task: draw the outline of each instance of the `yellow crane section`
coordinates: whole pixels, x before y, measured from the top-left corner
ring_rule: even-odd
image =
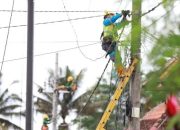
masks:
[[[126,72],[124,77],[122,78],[118,84],[118,86],[113,96],[112,97],[112,98],[107,107],[97,127],[96,126],[96,130],[105,130],[104,125],[105,127],[106,123],[108,120],[110,116],[110,115],[118,101],[122,93],[122,92],[130,78],[130,76],[131,76],[136,64],[137,64],[138,60],[136,59],[134,59],[131,65],[128,69],[127,72]]]

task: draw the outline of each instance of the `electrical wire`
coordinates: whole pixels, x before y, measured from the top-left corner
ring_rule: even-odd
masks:
[[[56,21],[44,22],[38,23],[33,24],[35,25],[41,25],[48,24],[57,23],[70,21],[77,20],[87,19],[91,18],[95,18],[105,16],[103,15],[99,15],[95,16],[81,17],[72,19],[68,19]],[[161,3],[162,5],[161,1],[160,3],[148,11],[142,14],[142,16],[144,16],[155,10],[156,8],[160,6]],[[11,28],[14,27],[12,28],[19,27],[24,27],[28,25],[15,25],[14,26],[10,26]],[[8,28],[8,26],[3,26],[5,27],[0,27],[0,29]]]
[[[45,53],[36,55],[34,56],[38,56],[50,54],[59,52],[66,51],[74,49],[77,49],[79,47],[72,47],[74,48],[70,48],[62,50],[57,50],[59,51]],[[157,20],[155,21],[151,24],[145,27],[149,27],[156,23],[158,20],[164,17],[174,9],[172,7],[172,9],[168,11],[169,12],[163,15]],[[13,61],[25,59],[28,57],[21,57],[23,58],[19,58],[7,60],[3,61],[5,62]],[[81,46],[80,47],[90,46],[88,45],[92,45],[94,44],[90,44]],[[146,14],[151,13],[150,12],[154,10],[154,9],[150,11],[148,11],[148,13],[146,11]],[[0,27],[0,29],[4,28],[5,27]],[[158,7],[156,4],[156,9]],[[84,18],[88,18],[90,17],[86,17]],[[144,14],[143,16],[145,16]],[[98,15],[97,17],[99,17]],[[68,21],[67,19],[66,21]],[[7,28],[6,26],[5,28]],[[96,42],[95,44],[97,44]],[[0,63],[2,63],[1,61]]]
[[[68,13],[69,12],[66,12],[66,14],[68,18],[70,24],[74,33],[76,40],[77,45],[79,50],[83,57],[89,60],[94,61],[98,60],[104,57],[105,55],[102,56],[94,59],[90,58],[84,54],[84,53],[79,46],[81,45],[79,45],[78,36],[76,30],[72,22]],[[61,0],[65,11],[67,11],[66,7],[64,2],[65,1]]]
[[[110,59],[109,59],[107,64],[106,65],[106,66],[100,78],[97,83],[97,84],[94,89],[90,96],[89,97],[86,103],[82,109],[80,111],[78,115],[80,115],[80,114],[86,107],[94,93],[97,88],[98,87],[104,73],[110,61]],[[121,37],[125,27],[124,26],[121,32],[119,38],[118,36],[118,41],[119,41]],[[111,45],[112,45],[112,44],[111,43]]]
[[[167,2],[165,0],[161,2],[160,2],[155,6],[146,12],[141,15],[142,16],[143,16],[155,10],[155,9],[161,5],[165,2]]]
[[[77,45],[76,47],[73,47],[65,49],[55,51],[44,53],[38,54],[33,56],[36,56],[34,57],[41,56],[52,54],[59,52],[70,51],[71,50],[78,49]],[[5,60],[2,62],[7,62],[21,60],[28,58],[26,57],[20,57],[22,58],[17,58],[13,59]],[[99,41],[98,43],[94,43],[80,46],[81,47],[85,47],[97,44],[99,44]],[[1,61],[0,63],[2,63]]]
[[[94,16],[82,17],[70,19],[66,19],[57,21],[43,22],[33,24],[35,25],[42,25],[49,24],[58,23],[71,21],[76,20],[81,20],[95,18],[101,17],[104,15],[96,15]],[[12,28],[20,27],[24,27],[28,26],[25,24],[21,24],[23,25],[17,25],[9,26]],[[9,27],[7,26],[3,26],[5,27],[0,27],[0,29],[4,29]]]
[[[13,0],[11,12],[10,17],[8,28],[8,30],[6,40],[4,51],[2,60],[1,64],[2,62],[0,72],[2,72],[3,65],[6,52],[8,41],[10,30],[10,28],[12,17],[14,6],[14,0]]]
[[[77,118],[79,115],[80,117],[80,115],[84,110],[87,106],[90,101],[90,100],[98,86],[99,86],[101,80],[105,72],[105,71],[107,68],[110,61],[110,59],[109,59],[100,77],[95,87],[89,97],[86,103],[83,107],[78,114]]]
[[[43,53],[34,55],[34,57],[47,55],[52,54],[59,52],[63,52],[72,50],[77,49],[78,49],[77,45],[76,47],[73,47],[65,49],[55,51]],[[17,58],[6,60],[3,61],[5,62],[9,62],[21,60],[28,58],[26,57],[19,57],[21,58]],[[100,44],[100,42],[96,42],[98,43],[94,43],[80,46],[81,47],[85,47],[97,44]],[[1,61],[0,63],[2,63]],[[104,53],[104,55],[105,55],[105,54]]]
[[[68,13],[66,12],[71,13],[104,13],[104,10],[64,10],[66,11],[62,10],[64,11],[60,10],[41,10],[39,11],[33,11],[36,13]],[[13,12],[26,13],[28,12],[25,10],[13,10]],[[0,12],[11,12],[11,10],[0,10]],[[118,12],[120,11],[116,11],[110,10],[110,12]]]
[[[161,19],[165,17],[171,13],[172,10],[173,12],[173,9],[178,5],[176,5],[169,10],[163,15],[157,19],[152,22],[152,23],[147,26],[144,27],[147,28],[148,28],[153,25]],[[144,15],[143,14],[143,16],[144,16]]]

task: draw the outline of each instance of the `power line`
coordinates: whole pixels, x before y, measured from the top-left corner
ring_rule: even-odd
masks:
[[[38,10],[33,12],[40,13],[103,13],[106,11],[102,10]],[[148,11],[142,14],[143,15],[145,15],[150,12],[154,10],[159,6],[165,2],[167,1],[163,1],[161,2],[160,2],[154,7]],[[13,10],[13,12],[26,13],[27,13],[27,10]],[[0,12],[11,12],[11,10],[3,9],[5,10],[0,10]],[[121,12],[122,11],[114,10],[107,10],[110,12],[115,12],[113,13],[117,12]],[[125,9],[127,6],[127,1],[126,4]],[[122,4],[122,0],[120,1]]]
[[[69,44],[77,42],[75,40],[67,41],[69,40],[61,41],[57,41],[59,40],[55,41],[35,41],[36,44],[60,44],[67,43],[65,44],[69,43]],[[98,43],[99,42],[100,44],[100,41],[96,40],[93,41],[92,39],[92,41],[88,40],[86,41],[79,41],[79,43],[96,43],[94,42]],[[23,44],[27,42],[25,41],[9,41],[9,43],[18,44]]]
[[[2,72],[3,65],[6,52],[6,50],[8,42],[9,35],[10,31],[10,27],[12,18],[12,15],[14,7],[14,0],[13,0],[11,12],[10,17],[8,28],[8,30],[6,40],[4,51],[3,56],[2,62],[0,63],[2,63],[1,66],[0,72]]]
[[[102,10],[38,10],[40,11],[35,11],[33,12],[40,13],[68,13],[66,12],[71,13],[103,13],[106,11]],[[13,10],[13,12],[23,13],[27,13],[27,11],[25,10]],[[9,12],[12,10],[0,10],[0,12]],[[109,12],[121,12],[119,11],[112,11],[112,10]]]
[[[91,99],[95,91],[99,85],[102,78],[109,64],[110,60],[111,59],[109,59],[100,77],[95,87],[89,97],[86,103],[83,107],[79,112],[77,116],[81,116],[80,115],[84,110],[87,106]]]
[[[63,52],[72,50],[77,49],[78,49],[77,45],[76,47],[73,47],[65,49],[55,51],[43,53],[41,54],[34,55],[35,57],[40,56],[42,56],[52,54],[59,52]],[[26,59],[28,57],[20,57],[22,58],[17,58],[6,60],[4,60],[4,62],[8,62],[20,60]],[[96,42],[96,43],[89,44],[80,46],[78,47],[85,47],[97,44],[100,44],[100,42]],[[0,63],[2,63],[1,61]]]
[[[70,21],[77,20],[87,19],[101,17],[105,15],[99,15],[95,16],[81,17],[72,19],[68,19],[56,21],[45,22],[37,23],[34,25],[39,25],[48,24],[57,23]],[[161,3],[157,3],[159,4],[157,5],[148,11],[142,14],[142,16],[144,16],[153,11],[163,3],[164,2],[159,2]],[[23,24],[25,25],[18,25],[10,26],[11,28],[14,27],[24,27],[28,25]],[[3,26],[5,27],[0,27],[0,29],[8,28],[8,26]]]
[[[65,49],[54,51],[40,54],[34,55],[35,57],[40,56],[52,54],[59,52],[62,52],[71,50],[78,49],[77,45],[76,47],[73,47]],[[28,58],[26,57],[20,57],[22,58],[17,58],[8,60],[4,60],[3,62],[7,62],[21,60]],[[98,43],[94,43],[80,46],[81,47],[85,47],[97,44],[99,44],[99,41]],[[1,61],[0,63],[2,63]]]
[[[143,16],[153,11],[158,7],[166,1],[161,1],[163,2],[160,2],[154,7],[149,10],[141,15],[142,16]]]
[[[79,47],[71,47],[73,48],[63,49],[65,50],[60,50],[52,52],[44,53],[36,55],[34,56],[39,56],[55,53],[65,51],[76,49]],[[8,60],[4,60],[3,62],[7,62],[19,60],[25,59],[28,57],[20,57],[22,58],[17,58]],[[92,16],[79,18],[71,19],[69,20],[74,20],[83,19],[96,17],[100,17],[103,15],[98,15],[100,16]],[[168,13],[167,13],[159,18],[159,19],[154,22],[148,26],[146,27],[149,27],[160,19],[166,16],[169,12],[170,14],[170,11],[172,11],[173,7],[171,10],[168,11]],[[99,44],[97,43],[91,43],[93,44],[89,44],[80,46],[80,47],[84,47],[96,44]],[[9,26],[11,27],[15,27],[28,26],[26,25],[18,25],[14,26]],[[68,20],[63,20],[59,21],[53,21],[55,22],[59,22],[70,21]],[[38,23],[35,25],[42,24],[46,24],[47,23],[48,24],[50,22],[46,22],[42,23]],[[0,27],[0,29],[7,28],[9,27]],[[148,13],[146,11],[146,15],[147,14],[151,12],[152,11],[148,11]],[[155,7],[157,8],[157,4]],[[2,63],[1,61],[0,63]]]
[[[94,18],[102,17],[104,15],[99,15],[95,16],[82,17],[71,19],[67,19],[56,21],[44,22],[36,23],[33,25],[42,25],[47,24],[58,23],[70,21],[77,20],[87,19]],[[14,27],[14,28],[17,27],[25,27],[28,25],[24,24],[25,25],[21,24],[23,25],[18,25],[10,26],[11,28]],[[7,26],[3,26],[5,27],[0,27],[0,29],[4,29],[9,27]]]
[[[69,22],[71,26],[75,36],[77,45],[80,52],[83,56],[85,58],[92,61],[95,61],[104,57],[105,55],[102,56],[95,59],[90,58],[85,55],[79,46],[81,46],[79,44],[78,37],[77,33],[73,24],[71,20],[70,21],[70,17],[68,13],[68,11],[66,14],[69,20]],[[65,10],[66,12],[67,10],[65,4],[63,0],[61,0],[64,8]]]
[[[174,6],[174,7],[169,10],[163,15],[157,19],[153,21],[150,25],[144,27],[147,28],[151,26],[157,22],[161,19],[165,17],[172,11],[173,11],[173,10],[177,5]]]

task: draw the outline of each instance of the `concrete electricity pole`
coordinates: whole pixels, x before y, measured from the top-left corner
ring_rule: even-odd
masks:
[[[33,123],[32,125],[33,119],[32,103],[33,95],[33,52],[34,36],[34,1],[32,0],[28,0],[28,16],[27,34],[27,69],[26,76],[27,74],[26,83],[26,121],[25,126],[26,130],[33,130]]]
[[[52,113],[52,130],[56,130],[57,128],[57,105],[58,97],[56,92],[53,92],[53,99],[52,110],[53,108]],[[54,79],[55,81],[54,82],[54,86],[53,84],[54,90],[57,86],[57,82],[58,74],[58,53],[56,53],[56,58],[55,69],[55,73],[54,77],[55,75]]]
[[[141,63],[140,59],[141,60],[140,56],[141,52],[141,2],[143,1],[139,0],[132,0],[132,22],[131,39],[131,56],[132,58],[135,57],[139,60],[139,63],[137,65],[135,70],[134,75],[132,75],[131,83],[131,87],[130,91],[132,107],[132,119],[130,122],[130,130],[140,130],[140,99],[141,81],[140,64]]]

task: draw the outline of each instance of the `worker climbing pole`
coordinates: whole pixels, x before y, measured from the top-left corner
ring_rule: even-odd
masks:
[[[120,29],[122,29],[122,31],[120,35],[120,37],[126,24],[127,25],[129,23],[126,18],[128,16],[129,16],[130,11],[129,10],[125,10],[120,13],[113,14],[113,13],[106,12],[103,23],[104,26],[103,31],[101,35],[102,41],[102,47],[107,53],[106,57],[108,54],[110,58],[115,64],[115,67],[118,75],[120,78],[117,88],[102,117],[96,129],[97,130],[105,130],[105,128],[104,128],[110,116],[110,115],[118,101],[122,93],[132,74],[136,64],[137,64],[137,58],[136,60],[135,58],[127,70],[123,65],[119,50],[117,45],[118,41],[121,38],[118,38],[118,32],[116,32]],[[122,16],[122,18],[121,22],[116,22],[117,19],[121,18]]]
[[[128,10],[124,10],[120,13],[118,13],[114,14],[106,11],[104,16],[103,27],[103,31],[101,35],[102,45],[102,49],[107,52],[106,56],[106,58],[108,54],[110,58],[115,64],[116,69],[119,75],[119,76],[123,76],[123,74],[125,71],[124,67],[123,66],[122,61],[119,50],[118,49],[118,41],[119,39],[118,34],[118,30],[122,29],[123,30],[122,28],[129,23],[126,18],[128,16],[129,16],[130,11]],[[121,22],[116,22],[116,21],[121,18],[122,18]]]
[[[43,117],[43,124],[41,128],[41,130],[49,130],[48,124],[50,124],[50,120],[47,114],[44,114]]]
[[[63,81],[62,84],[61,84],[54,90],[57,91],[66,91],[73,92],[77,90],[77,86],[75,82],[74,83],[74,78],[72,76],[68,76],[66,80],[67,81]]]

